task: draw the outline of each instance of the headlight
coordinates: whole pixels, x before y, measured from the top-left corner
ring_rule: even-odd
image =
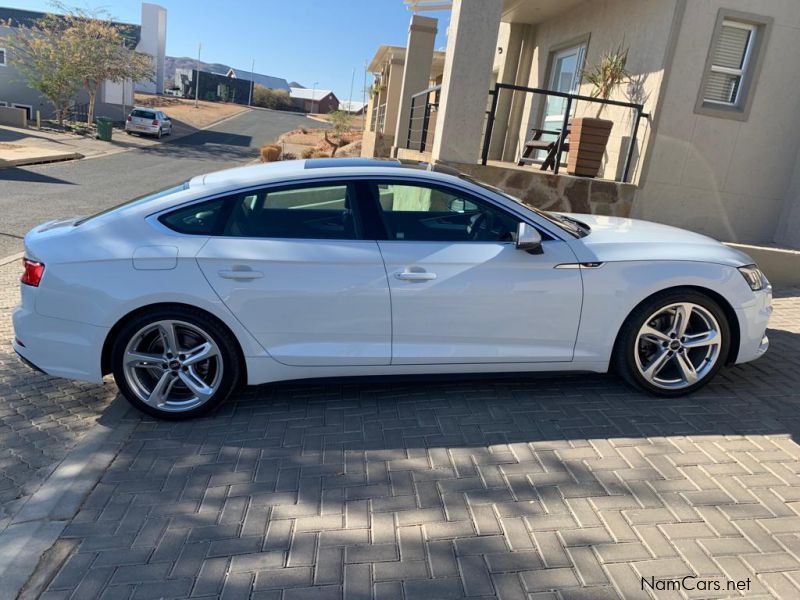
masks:
[[[757,265],[752,264],[737,268],[753,291],[760,291],[769,285],[769,282],[760,270]]]

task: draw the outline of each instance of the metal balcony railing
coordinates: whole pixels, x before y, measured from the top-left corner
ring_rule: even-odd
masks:
[[[386,103],[380,105],[376,104],[373,106],[370,124],[370,131],[381,133],[383,132],[385,125]]]
[[[528,93],[546,98],[560,98],[564,100],[563,113],[564,114],[560,132],[567,131],[570,119],[574,116],[574,109],[576,102],[586,102],[629,109],[633,111],[627,145],[624,155],[624,161],[621,173],[615,180],[628,182],[641,119],[650,117],[647,113],[643,112],[643,105],[638,103],[602,99],[593,97],[538,88],[534,88],[502,83],[497,83],[489,93],[491,97],[491,107],[487,113],[481,158],[481,164],[486,165],[488,161],[500,92],[506,90],[517,92]],[[566,136],[557,134],[556,158],[553,167],[553,173],[558,174],[562,161],[562,147]]]
[[[433,125],[438,110],[441,85],[437,85],[412,95],[409,117],[409,125],[405,148],[425,152],[433,143]]]

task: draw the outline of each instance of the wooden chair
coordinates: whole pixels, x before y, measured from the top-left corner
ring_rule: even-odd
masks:
[[[536,163],[538,160],[531,156],[538,150],[546,151],[547,155],[541,165],[540,170],[554,169],[556,163],[559,138],[563,138],[561,148],[562,152],[569,152],[569,144],[568,139],[570,131],[571,120],[566,130],[547,130],[536,128],[531,128],[531,135],[525,143],[523,151],[517,163],[519,166]],[[555,140],[549,141],[541,140],[542,135],[548,134],[557,136]]]

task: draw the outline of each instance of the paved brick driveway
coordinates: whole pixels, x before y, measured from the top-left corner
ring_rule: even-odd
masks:
[[[19,298],[18,282],[21,271],[20,262],[16,260],[0,267],[0,375],[0,531],[4,528],[25,500],[36,490],[43,480],[74,446],[83,434],[93,426],[98,416],[116,395],[116,388],[112,385],[99,386],[65,381],[39,374],[21,366],[9,344],[12,337],[11,310]]]
[[[142,420],[61,539],[75,548],[41,598],[358,598],[611,598],[800,597],[800,445],[800,290],[777,300],[769,359],[724,371],[716,382],[694,397],[668,401],[634,394],[614,378],[600,376],[365,385],[261,387],[240,395],[212,417],[181,424]],[[722,591],[642,591],[642,576],[659,588],[684,575],[696,575],[695,586],[720,584]],[[52,398],[95,396],[96,409],[105,399],[97,386],[78,387],[44,378]],[[3,357],[2,396],[20,378]],[[725,590],[729,581],[750,588],[743,592]]]

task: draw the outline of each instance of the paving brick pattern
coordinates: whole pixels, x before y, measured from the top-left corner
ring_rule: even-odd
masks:
[[[754,364],[725,370],[713,384],[692,397],[661,401],[629,391],[616,378],[599,376],[390,384],[261,387],[239,395],[211,417],[183,424],[143,419],[64,534],[77,545],[41,598],[245,598],[294,600],[308,598],[456,598],[547,599],[771,597],[800,598],[800,392],[800,289],[777,299],[770,356]],[[643,591],[641,577],[664,581],[688,575],[722,584],[722,591]],[[727,591],[726,584],[749,579],[749,591]]]
[[[21,365],[9,343],[12,339],[11,310],[19,300],[19,277],[22,272],[18,261],[0,267],[0,530],[2,530],[26,499],[36,490],[43,480],[94,423],[117,392],[113,385],[101,386],[68,382],[41,374]]]

